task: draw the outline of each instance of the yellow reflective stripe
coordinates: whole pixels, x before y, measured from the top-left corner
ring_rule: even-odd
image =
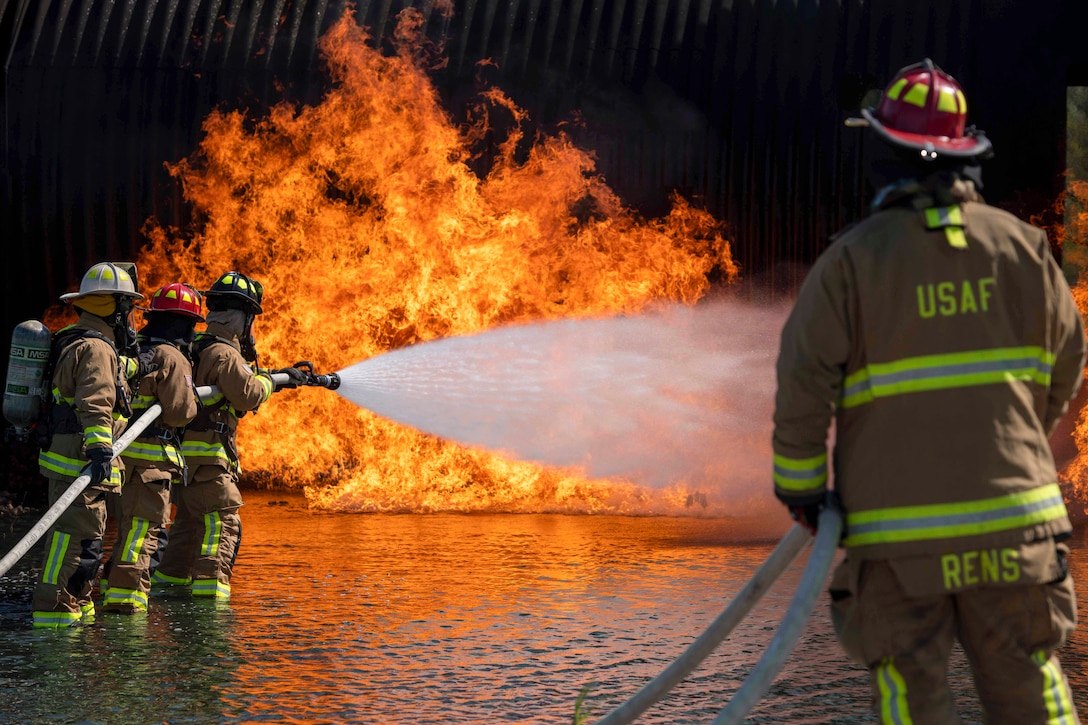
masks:
[[[947,86],[939,89],[937,103],[937,110],[942,112],[955,113],[959,112],[956,89]]]
[[[963,228],[964,224],[961,206],[954,206],[929,208],[924,210],[924,216],[927,228],[931,230],[943,228],[949,245],[955,248],[967,248],[967,243],[965,233]]]
[[[75,478],[79,476],[81,471],[87,464],[86,460],[72,458],[50,451],[43,451],[39,453],[38,462],[39,466],[48,470],[62,475],[62,476]],[[119,467],[115,463],[111,468],[111,477],[101,483],[118,486],[122,484]]]
[[[122,562],[131,564],[136,562],[142,550],[150,525],[149,520],[133,516],[128,533],[125,539],[121,559]]]
[[[920,107],[925,107],[929,89],[928,85],[921,83],[914,83],[903,96],[902,101]]]
[[[134,410],[138,409],[145,409],[157,402],[157,397],[153,395],[140,395],[131,401],[131,406]]]
[[[873,509],[848,513],[846,518],[848,534],[843,543],[846,547],[939,539],[950,539],[1018,529],[1063,518],[1068,514],[1057,482],[1022,492],[967,502]]]
[[[66,552],[71,538],[70,534],[59,531],[54,531],[49,548],[42,574],[42,583],[56,586],[60,570],[63,565]]]
[[[895,666],[892,657],[886,657],[875,667],[875,678],[877,682],[880,694],[879,710],[882,723],[889,723],[897,725],[912,725],[913,721],[910,715],[907,700],[907,689],[905,681]]]
[[[819,491],[827,482],[827,454],[820,455],[804,459],[795,459],[775,454],[773,458],[774,468],[774,481],[777,486],[788,491],[797,492]]]
[[[268,399],[272,393],[274,388],[274,384],[271,378],[265,375],[257,375],[257,379],[261,384],[264,389],[264,395],[262,399],[262,402]]]
[[[112,448],[113,442],[113,435],[111,427],[101,426],[86,426],[83,433],[85,444],[89,447],[93,445],[104,445]]]
[[[953,206],[928,208],[924,210],[924,214],[927,226],[930,230],[944,227],[952,225],[959,226],[964,226],[962,210],[957,204]]]
[[[204,407],[208,407],[220,402],[224,399],[224,395],[221,393],[215,393],[207,398],[203,403]]]
[[[1075,709],[1072,703],[1072,696],[1067,684],[1061,674],[1060,669],[1051,659],[1044,650],[1039,650],[1032,654],[1032,659],[1040,668],[1044,687],[1043,696],[1048,716],[1047,721],[1048,725],[1071,725],[1077,721],[1074,716]]]
[[[961,227],[949,226],[945,228],[946,238],[950,246],[954,248],[961,249],[968,247],[964,230]]]
[[[191,595],[195,598],[208,597],[220,600],[229,599],[231,589],[229,584],[225,584],[216,579],[194,579],[192,584]]]
[[[50,451],[42,451],[39,455],[38,461],[40,466],[54,472],[67,476],[77,477],[87,462],[81,459],[72,458]]]
[[[959,110],[961,114],[966,115],[967,113],[967,104],[965,96],[961,90],[957,88],[956,95],[959,106]]]
[[[188,577],[184,578],[175,577],[165,574],[156,569],[151,576],[151,581],[152,585],[172,585],[186,586],[191,584],[192,580]]]
[[[906,393],[959,388],[990,384],[1011,382],[1017,380],[1049,386],[1055,355],[1037,346],[1026,346],[913,357],[887,363],[873,363],[845,378],[839,406],[844,409],[871,402],[876,399]]]
[[[165,442],[146,443],[138,440],[130,444],[122,454],[126,458],[156,462],[161,461],[167,461],[181,467],[184,463],[181,453],[176,446]]]
[[[39,628],[60,629],[72,626],[79,622],[82,617],[82,612],[54,611],[34,611],[32,614],[32,628],[38,629]]]
[[[886,95],[891,99],[896,100],[907,83],[907,79],[901,78],[888,88]]]
[[[55,402],[59,404],[63,404],[74,405],[74,397],[70,398],[64,397],[58,387],[54,387],[52,390],[52,394]]]
[[[134,358],[125,356],[121,356],[120,359],[122,365],[124,378],[128,379],[134,377],[138,371],[138,361]]]
[[[128,604],[133,606],[136,611],[143,611],[147,609],[148,601],[148,594],[138,590],[110,587],[105,593],[103,600],[104,605]]]
[[[204,515],[204,525],[205,531],[200,550],[200,555],[208,557],[217,555],[222,533],[222,521],[219,512],[211,512]]]
[[[216,443],[206,443],[202,441],[184,441],[182,448],[183,455],[186,460],[195,459],[205,459],[209,458],[220,459],[227,465],[231,465],[231,460],[222,444]]]

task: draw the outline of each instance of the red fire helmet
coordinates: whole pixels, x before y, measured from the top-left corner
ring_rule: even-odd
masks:
[[[183,283],[170,283],[161,288],[151,297],[150,312],[169,312],[194,318],[200,321],[204,321],[202,314],[202,299],[200,293],[192,287]]]
[[[992,144],[983,132],[967,126],[967,103],[962,88],[955,79],[926,58],[921,62],[901,69],[885,90],[877,108],[861,109],[862,118],[846,119],[847,126],[866,126],[872,128],[879,136],[898,146],[919,151],[923,160],[934,160],[941,156],[963,158],[972,158],[987,155],[992,151]]]

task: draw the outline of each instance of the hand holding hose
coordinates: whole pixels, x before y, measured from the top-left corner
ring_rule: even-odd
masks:
[[[98,447],[87,450],[87,455],[90,461],[87,471],[90,477],[89,486],[94,486],[111,477],[112,473],[112,465],[113,451],[109,448]]]
[[[309,370],[312,370],[312,365],[307,361],[297,362],[294,366],[273,370],[270,373],[281,373],[287,375],[289,381],[278,384],[277,389],[292,389],[308,384],[311,373],[304,369],[308,366]]]

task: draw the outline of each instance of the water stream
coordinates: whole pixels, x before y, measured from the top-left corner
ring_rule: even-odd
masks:
[[[670,306],[649,314],[598,319],[570,319],[505,327],[470,336],[446,338],[393,351],[341,370],[340,394],[356,404],[395,421],[462,444],[500,451],[510,458],[581,469],[590,477],[618,477],[658,489],[682,481],[719,500],[768,502],[769,491],[771,409],[775,387],[774,368],[779,333],[788,308],[723,300],[691,307]]]

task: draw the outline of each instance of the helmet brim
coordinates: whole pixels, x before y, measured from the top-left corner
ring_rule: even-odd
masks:
[[[846,126],[866,126],[870,128],[886,141],[898,146],[919,151],[935,152],[940,156],[959,158],[975,158],[989,154],[992,150],[992,144],[982,132],[976,132],[959,139],[941,136],[932,136],[901,131],[889,128],[881,123],[876,117],[874,109],[865,108],[861,110],[862,118],[847,119]]]
[[[60,295],[59,299],[64,302],[70,302],[74,300],[92,295],[112,295],[128,297],[138,300],[145,299],[145,296],[139,293],[125,291],[113,290],[111,291],[98,291],[86,293],[75,292],[67,293]]]

